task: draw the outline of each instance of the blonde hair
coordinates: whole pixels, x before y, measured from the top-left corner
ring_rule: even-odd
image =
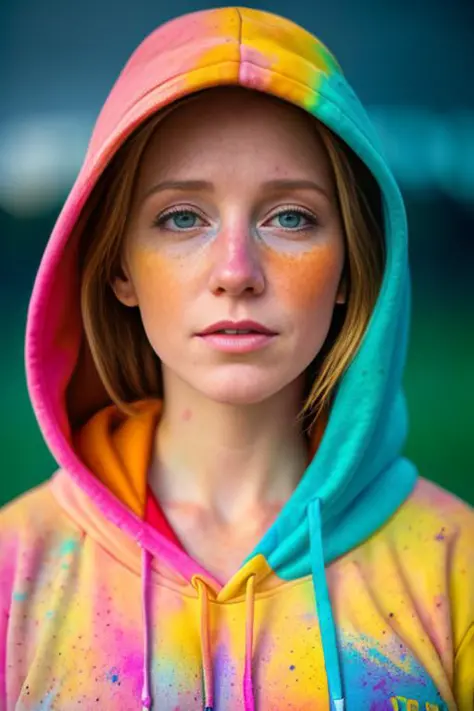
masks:
[[[143,153],[159,122],[169,110],[154,115],[133,133],[117,152],[101,176],[88,201],[86,211],[77,225],[80,232],[81,310],[87,341],[99,376],[112,402],[126,414],[134,414],[133,401],[163,397],[160,360],[151,347],[142,324],[139,309],[122,306],[110,286],[120,271],[121,251],[138,170]],[[382,279],[385,259],[382,226],[382,210],[380,190],[375,180],[365,165],[340,139],[316,119],[315,124],[330,161],[336,186],[346,248],[344,275],[347,296],[345,305],[335,305],[332,324],[324,345],[306,371],[305,402],[296,420],[303,422],[304,430],[310,431],[323,410],[328,410],[341,377],[353,358],[360,344],[375,304]]]

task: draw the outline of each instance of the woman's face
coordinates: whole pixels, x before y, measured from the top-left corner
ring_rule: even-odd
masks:
[[[320,351],[329,330],[335,302],[345,300],[341,278],[345,258],[343,232],[329,162],[315,128],[313,118],[294,107],[280,103],[270,97],[235,87],[207,91],[176,109],[160,123],[143,156],[126,233],[121,276],[114,281],[114,291],[124,305],[139,307],[147,338],[162,362],[165,390],[176,378],[213,401],[237,404],[259,403],[294,383]],[[246,319],[255,320],[277,334],[259,349],[244,353],[222,352],[197,334],[219,320],[239,321]]]

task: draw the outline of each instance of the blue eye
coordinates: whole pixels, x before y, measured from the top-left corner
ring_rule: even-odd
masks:
[[[197,225],[197,220],[200,219],[198,215],[191,210],[185,209],[179,209],[166,212],[156,218],[154,222],[154,226],[161,227],[176,231],[194,229]]]
[[[281,213],[276,217],[280,220],[280,225],[285,228],[295,228],[299,227],[303,216],[301,214],[294,211],[289,211]]]
[[[273,216],[272,220],[278,220],[279,224],[275,225],[284,229],[295,230],[302,230],[304,227],[313,226],[317,224],[316,218],[305,211],[297,209],[287,209]]]
[[[194,227],[196,222],[197,216],[189,211],[183,211],[178,213],[173,214],[170,219],[174,220],[176,226],[180,228],[187,229]]]

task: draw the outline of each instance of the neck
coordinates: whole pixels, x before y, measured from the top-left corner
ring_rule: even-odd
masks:
[[[228,524],[262,507],[281,507],[290,496],[308,465],[308,445],[295,420],[301,404],[302,382],[294,383],[264,402],[248,405],[234,405],[213,401],[190,389],[186,383],[172,381],[165,390],[164,404],[160,423],[157,430],[150,474],[150,485],[164,506],[189,504],[202,510],[211,512]]]

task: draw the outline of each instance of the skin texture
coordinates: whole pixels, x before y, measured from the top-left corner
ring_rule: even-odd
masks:
[[[169,519],[190,554],[222,580],[230,576],[260,538],[293,491],[308,463],[306,443],[294,420],[302,404],[304,372],[324,344],[330,325],[335,303],[345,301],[345,286],[341,280],[345,256],[343,232],[328,158],[309,115],[270,97],[233,87],[209,90],[178,107],[162,120],[147,147],[138,173],[124,245],[122,271],[113,284],[117,298],[128,307],[138,306],[149,341],[163,363],[164,408],[150,469],[150,481]],[[213,350],[195,334],[217,320],[255,319],[279,334],[265,348],[248,354],[230,354]],[[209,186],[157,189],[164,181],[208,181]],[[273,186],[268,181],[310,181],[320,188]],[[176,207],[186,213],[165,214]],[[309,215],[298,215],[297,208]]]

